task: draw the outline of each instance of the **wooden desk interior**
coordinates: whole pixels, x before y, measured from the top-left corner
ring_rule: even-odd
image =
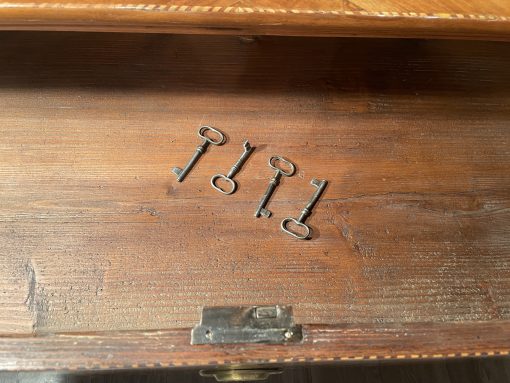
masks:
[[[374,335],[386,328],[417,326],[426,340],[428,324],[436,331],[467,325],[486,333],[479,349],[494,353],[510,341],[510,64],[510,44],[496,42],[263,37],[250,41],[231,36],[216,36],[3,32],[0,39],[0,330],[6,345],[18,338],[66,333],[154,330],[191,327],[198,322],[202,305],[292,304],[298,324],[368,326]],[[331,182],[309,222],[316,231],[311,241],[298,241],[280,232],[282,218],[298,215],[313,190],[309,183],[314,176]],[[273,153],[286,156],[298,165],[297,176],[284,180],[271,201],[272,219],[254,219],[253,213],[272,173],[266,161]],[[212,124],[228,134],[228,144],[210,150],[182,184],[177,183],[170,168],[184,165],[199,143],[196,132],[200,124]],[[245,138],[258,147],[238,177],[240,190],[232,196],[222,196],[208,185],[211,175],[227,171],[238,158]],[[365,356],[371,340],[354,341],[354,355]],[[10,361],[6,346],[0,360]],[[415,344],[409,353],[428,346]]]

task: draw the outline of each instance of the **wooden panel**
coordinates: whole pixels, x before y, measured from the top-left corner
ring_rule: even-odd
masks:
[[[510,381],[510,365],[507,358],[471,358],[457,360],[403,361],[380,361],[365,363],[324,364],[286,367],[281,375],[273,375],[268,382],[273,383],[326,383],[335,382],[354,383],[358,382],[371,383],[408,383],[412,381],[418,381],[422,383],[478,383],[482,381],[497,383]],[[174,369],[138,370],[95,372],[32,372],[0,372],[0,378],[3,383],[152,383],[172,383],[176,381],[188,383],[209,383],[210,379],[199,376],[197,369],[189,368]]]
[[[166,331],[120,332],[77,334],[62,334],[39,337],[24,337],[0,338],[0,365],[3,370],[11,371],[30,370],[77,370],[134,369],[206,366],[211,369],[217,366],[274,364],[283,365],[302,363],[418,359],[435,359],[489,356],[501,356],[508,357],[510,340],[510,321],[484,323],[412,324],[321,326],[305,326],[303,343],[283,345],[248,344],[242,345],[212,345],[190,346],[190,329]]]
[[[460,322],[510,320],[510,146],[510,49],[505,43],[385,40],[264,38],[248,45],[233,37],[203,37],[152,35],[3,33],[0,43],[0,263],[0,332],[5,334],[156,329],[194,326],[203,305],[292,304],[299,324]],[[317,233],[312,241],[297,241],[280,232],[279,223],[286,216],[296,216],[312,192],[311,177],[327,178],[331,183],[310,221]],[[298,164],[298,176],[284,180],[271,202],[273,219],[253,219],[253,213],[271,175],[266,159],[275,153],[287,156]],[[197,146],[196,128],[206,122],[226,131],[231,142],[210,150],[184,183],[178,184],[169,169],[184,164]],[[209,187],[209,176],[229,169],[240,153],[243,137],[258,148],[239,176],[240,190],[228,198]]]
[[[38,1],[24,0],[12,0],[0,3],[0,29],[117,31],[172,32],[200,33],[347,36],[451,37],[473,39],[509,39],[510,25],[510,3],[506,0],[373,0],[369,1],[355,0],[291,0],[174,0],[169,3],[161,0],[150,2],[120,3],[107,0]]]

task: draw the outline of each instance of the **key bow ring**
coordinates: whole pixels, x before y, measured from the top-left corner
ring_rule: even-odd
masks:
[[[309,226],[295,218],[289,217],[284,219],[281,223],[281,229],[288,234],[298,239],[308,239],[311,234],[311,230],[310,226]],[[300,232],[295,232],[288,228],[287,225],[291,222],[300,227],[304,229],[304,234],[298,233]]]
[[[198,136],[210,144],[215,145],[221,145],[225,143],[226,139],[224,134],[217,129],[214,128],[210,126],[201,126],[198,132]],[[208,131],[210,131],[217,135],[219,139],[215,140],[211,138],[205,134]]]
[[[295,173],[296,169],[294,164],[288,160],[280,156],[275,155],[275,156],[270,157],[269,161],[268,162],[269,166],[273,169],[280,172],[283,175],[289,177],[293,175]],[[278,166],[279,162],[283,163],[289,166],[289,167],[288,171]]]

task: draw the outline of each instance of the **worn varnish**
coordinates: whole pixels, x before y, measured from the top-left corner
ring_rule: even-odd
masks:
[[[147,2],[116,2],[109,0],[36,1],[28,0],[11,0],[0,3],[0,30],[110,31],[228,34],[254,34],[316,36],[348,36],[413,37],[509,40],[510,24],[510,3],[506,0],[415,0],[411,1],[393,0],[247,0],[240,1],[224,0],[173,0],[169,2],[159,0]]]
[[[510,126],[510,46],[504,43],[447,41],[263,38],[249,44],[234,37],[203,37],[159,35],[18,33],[2,33],[0,44],[0,333],[10,336],[67,332],[162,329],[194,326],[203,305],[292,304],[297,323],[375,326],[374,334],[396,324],[443,323],[455,334],[455,323],[472,322],[473,330],[492,329],[477,350],[491,351],[509,336],[499,324],[510,319]],[[314,189],[308,184],[312,177],[328,179],[330,184],[308,223],[316,229],[313,241],[298,241],[280,232],[279,223],[286,216],[297,216]],[[282,154],[298,164],[298,175],[284,180],[269,204],[275,216],[268,220],[252,216],[272,173],[266,161],[273,154]],[[211,124],[227,132],[230,141],[223,147],[212,147],[182,184],[177,183],[170,168],[184,165],[199,143],[195,130],[202,124]],[[209,186],[211,175],[227,170],[238,157],[244,137],[258,147],[237,178],[239,191],[228,198]],[[368,355],[362,339],[354,355]]]

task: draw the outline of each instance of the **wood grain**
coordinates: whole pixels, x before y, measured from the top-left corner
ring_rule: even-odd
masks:
[[[107,34],[3,33],[0,45],[0,333],[10,336],[67,332],[165,329],[194,326],[203,305],[292,304],[298,324],[377,324],[383,328],[396,324],[472,322],[475,330],[492,329],[483,348],[499,345],[500,321],[510,320],[510,179],[509,124],[510,48],[506,43],[407,40],[263,38],[248,44],[234,37]],[[312,192],[311,177],[330,179],[330,184],[309,222],[316,231],[312,241],[297,241],[280,232],[279,223],[286,216],[297,216]],[[269,220],[253,218],[253,213],[271,175],[266,159],[273,154],[285,155],[298,165],[298,175],[283,181],[270,204],[275,216]],[[184,165],[198,144],[196,129],[202,124],[211,124],[227,132],[230,143],[210,150],[182,185],[177,183],[169,169]],[[244,137],[258,148],[238,177],[240,190],[229,198],[210,188],[209,176],[229,169],[240,154]]]
[[[368,363],[325,364],[296,366],[285,368],[282,374],[270,378],[269,383],[328,383],[334,381],[349,383],[363,382],[368,383],[407,383],[417,381],[424,383],[507,383],[510,379],[510,365],[507,358],[472,358],[474,359],[417,361],[379,361]],[[24,372],[0,372],[0,378],[3,383],[171,383],[175,382],[198,383],[207,383],[211,381],[199,375],[197,369],[185,368],[176,369],[157,369],[149,371],[145,370],[132,371],[70,372],[51,371],[45,372],[34,371]]]
[[[505,0],[415,0],[411,1],[391,0],[340,0],[245,0],[241,1],[223,0],[184,0],[125,3],[113,2],[109,0],[77,0],[62,2],[58,0],[42,1],[12,0],[0,3],[0,29],[9,30],[110,31],[231,34],[337,36],[421,37],[508,40],[510,29],[510,4]]]
[[[431,359],[501,356],[508,358],[510,339],[510,321],[493,321],[484,323],[448,323],[368,325],[318,326],[304,326],[304,339],[303,343],[283,345],[246,344],[242,345],[209,345],[193,346],[189,344],[190,334],[189,329],[162,331],[90,333],[86,334],[60,334],[38,337],[22,337],[0,338],[0,365],[4,371],[64,370],[90,370],[137,369],[177,367],[213,367],[248,365],[277,365],[284,366],[308,363],[363,362],[380,360]]]
[[[472,358],[456,360],[418,360],[404,362],[400,361],[377,361],[366,363],[325,364],[293,366],[285,368],[282,374],[270,378],[269,383],[324,383],[337,382],[354,383],[358,382],[371,383],[407,383],[417,381],[423,383],[507,383],[510,379],[510,365],[507,358]],[[34,371],[24,372],[0,372],[0,378],[3,383],[171,383],[175,382],[198,383],[207,383],[211,381],[199,375],[197,369],[185,368],[164,369],[128,371],[80,372],[75,373],[66,371],[60,372],[51,371],[45,372]]]

